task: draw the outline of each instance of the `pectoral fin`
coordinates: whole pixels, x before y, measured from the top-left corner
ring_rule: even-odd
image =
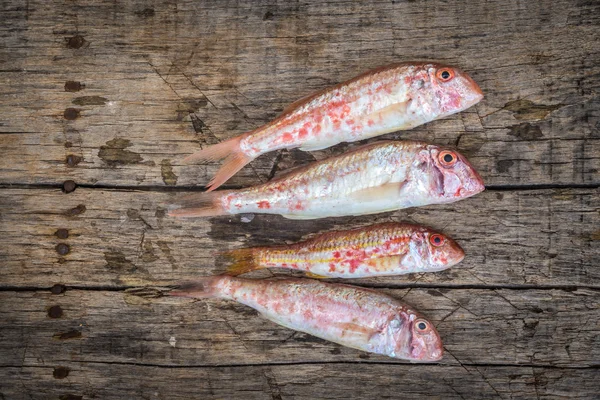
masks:
[[[398,116],[402,116],[406,115],[409,103],[410,103],[410,98],[409,100],[402,102],[395,103],[383,108],[383,109],[376,111],[367,117],[378,117],[384,120],[388,120],[390,118],[397,118]]]
[[[380,332],[378,330],[371,327],[352,322],[336,323],[335,327],[341,330],[341,336],[347,338],[353,336],[358,336],[363,337],[368,340]]]
[[[386,198],[391,198],[398,197],[400,192],[405,185],[406,181],[401,182],[387,183],[376,187],[372,187],[364,189],[354,192],[349,195],[354,201],[361,202],[371,202],[380,200]]]
[[[372,123],[376,124],[369,131],[367,136],[361,135],[360,139],[364,139],[368,137],[372,137],[400,130],[408,129],[413,127],[417,124],[409,118],[408,109],[411,100],[406,100],[408,101],[395,103],[376,111],[362,117],[360,120],[363,126],[368,126]]]

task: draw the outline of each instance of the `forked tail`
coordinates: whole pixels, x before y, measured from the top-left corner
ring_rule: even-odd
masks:
[[[182,161],[185,163],[192,163],[202,161],[212,161],[225,159],[223,164],[216,174],[207,185],[207,191],[209,192],[214,190],[220,186],[228,180],[254,158],[243,153],[240,147],[241,140],[248,135],[245,134],[205,148],[187,157]]]
[[[228,267],[226,271],[227,275],[235,276],[256,270],[265,268],[258,263],[256,256],[258,249],[248,248],[238,249],[225,252],[224,256],[228,258],[233,262]]]
[[[221,295],[218,285],[224,279],[228,278],[217,274],[217,276],[208,276],[192,281],[180,283],[175,289],[168,292],[167,295],[180,297],[201,298],[207,298],[220,297]]]
[[[180,218],[217,216],[228,214],[224,208],[221,201],[223,194],[229,192],[223,191],[210,193],[206,192],[183,196],[176,200],[175,203],[170,206],[171,209],[167,215]]]

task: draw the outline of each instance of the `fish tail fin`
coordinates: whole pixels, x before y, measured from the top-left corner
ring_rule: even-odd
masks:
[[[207,187],[207,191],[210,192],[216,189],[228,180],[246,165],[254,159],[248,156],[243,153],[238,149],[237,151],[229,155],[225,160],[222,166],[208,184]]]
[[[179,218],[200,217],[216,216],[228,214],[220,201],[223,195],[223,191],[211,193],[205,192],[191,195],[187,195],[179,199],[172,205],[169,207],[176,207],[167,213],[170,216]]]
[[[216,174],[207,185],[207,191],[213,191],[224,183],[250,162],[253,158],[243,153],[240,147],[241,140],[249,134],[245,134],[205,148],[187,157],[182,161],[185,163],[191,163],[201,161],[212,161],[225,159],[223,164]]]
[[[222,296],[217,285],[225,278],[219,274],[215,276],[207,276],[193,281],[183,282],[179,284],[173,289],[165,294],[170,296],[196,298],[213,298]]]
[[[226,274],[231,276],[235,276],[256,270],[265,268],[259,264],[256,257],[257,248],[245,248],[243,249],[238,249],[225,252],[224,255],[232,261],[232,264],[227,267]]]

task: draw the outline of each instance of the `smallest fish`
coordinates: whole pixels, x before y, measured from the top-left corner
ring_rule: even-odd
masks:
[[[316,278],[357,278],[399,275],[413,273],[442,271],[455,265],[464,259],[465,254],[462,248],[452,239],[427,227],[401,223],[382,223],[351,230],[330,232],[318,235],[308,240],[287,246],[261,247],[232,250],[224,254],[234,262],[227,269],[228,274],[234,276],[256,270],[267,268],[285,268],[303,271],[309,276]]]

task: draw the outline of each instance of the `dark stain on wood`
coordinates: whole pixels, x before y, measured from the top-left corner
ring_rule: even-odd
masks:
[[[198,99],[188,99],[181,103],[179,103],[176,111],[177,113],[177,120],[183,120],[185,116],[190,115],[190,117],[197,111],[202,108],[206,107],[208,103],[207,99],[202,98]]]
[[[163,253],[171,265],[174,271],[175,270],[177,269],[177,266],[175,258],[173,257],[171,253],[171,249],[169,247],[167,242],[163,241],[157,241],[157,244],[162,253]]]
[[[460,135],[455,144],[455,146],[461,153],[467,157],[478,154],[479,151],[485,143],[486,141],[479,135],[468,133]]]
[[[60,367],[55,367],[53,371],[53,377],[56,379],[62,379],[66,378],[69,374],[70,370],[68,367],[58,366]]]
[[[531,124],[527,122],[516,125],[511,126],[508,135],[516,137],[523,140],[535,140],[540,138],[544,136],[539,126]]]
[[[77,119],[80,115],[80,110],[75,108],[67,108],[66,110],[65,108],[63,115],[66,120],[73,120]]]
[[[504,173],[508,172],[510,168],[514,165],[514,161],[512,160],[499,160],[497,163],[497,171],[500,173]]]
[[[521,120],[540,120],[545,118],[549,113],[562,107],[562,104],[550,105],[536,104],[529,100],[515,100],[507,103],[503,108],[507,110],[512,111],[515,118]]]
[[[440,291],[432,289],[431,289],[427,291],[427,293],[435,297],[443,297],[443,295]]]
[[[113,271],[117,271],[120,273],[129,273],[136,272],[137,268],[132,261],[128,260],[122,252],[117,250],[112,250],[114,251],[105,252],[104,255],[106,263],[106,268]]]
[[[73,192],[77,188],[77,184],[72,180],[65,180],[67,181],[63,182],[62,191],[67,194]]]
[[[131,142],[128,139],[116,138],[109,141],[104,145],[99,148],[98,157],[104,161],[108,165],[112,167],[119,165],[135,164],[139,163],[143,160],[140,155],[132,151],[125,149],[132,146]]]
[[[78,165],[82,160],[82,157],[72,154],[70,154],[66,156],[65,162],[68,167],[74,167]],[[65,145],[66,147],[66,142]]]
[[[66,291],[66,287],[64,285],[58,284],[54,284],[51,289],[51,293],[56,295],[57,294],[61,294],[65,292]]]
[[[68,229],[62,228],[56,229],[55,236],[61,239],[66,239],[69,237],[69,233]]]
[[[47,313],[48,315],[48,317],[53,318],[53,319],[62,317],[63,313],[63,312],[62,308],[58,305],[56,305],[49,308]]]
[[[173,169],[171,165],[170,160],[164,158],[161,162],[161,175],[164,183],[169,186],[173,186],[177,184],[177,179],[178,179],[177,175],[174,174]]]
[[[203,121],[194,114],[192,113],[190,116],[192,123],[193,128],[196,133],[204,133],[203,130],[206,126]]]
[[[168,212],[164,209],[159,207],[155,212],[155,217],[159,219],[159,220],[164,218],[166,216],[166,212]]]
[[[55,246],[55,248],[56,252],[61,255],[65,255],[69,253],[70,251],[70,247],[68,244],[62,243],[60,243]]]
[[[64,90],[67,92],[77,92],[85,88],[85,85],[78,81],[66,81],[64,86]]]
[[[76,35],[69,38],[66,38],[66,45],[68,48],[75,49],[80,49],[80,48],[89,46],[89,42],[82,36],[80,35]]]
[[[68,394],[64,394],[59,396],[59,400],[82,400],[84,396],[80,395]]]
[[[98,96],[81,96],[83,97],[78,97],[72,100],[72,103],[76,105],[82,106],[99,105],[105,105],[108,101],[108,99],[104,97]]]
[[[145,8],[139,11],[135,11],[134,14],[138,16],[143,18],[147,18],[154,17],[155,13],[155,10],[152,8]]]
[[[80,204],[75,207],[70,209],[65,212],[65,215],[70,216],[76,216],[85,213],[86,209],[86,206],[82,204]]]
[[[153,246],[151,240],[145,240],[143,246],[143,250],[141,258],[143,262],[148,263],[154,262],[155,261],[159,259],[159,257],[155,255]]]

